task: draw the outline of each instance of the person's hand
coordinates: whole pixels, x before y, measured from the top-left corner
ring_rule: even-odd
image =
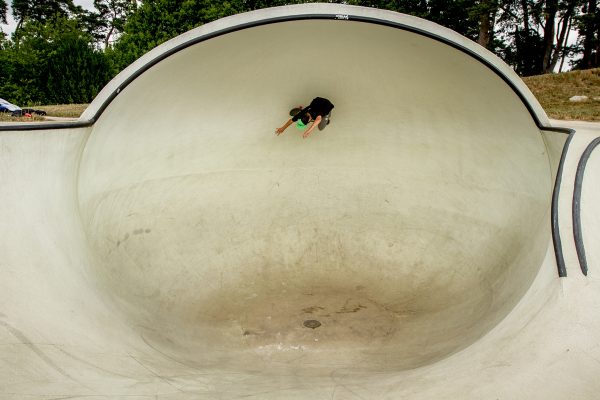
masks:
[[[307,138],[311,133],[311,131],[310,130],[306,131],[303,135],[303,138]]]
[[[280,128],[282,127],[278,128],[277,127],[276,131],[275,131],[278,136],[282,133],[284,132],[284,128]]]

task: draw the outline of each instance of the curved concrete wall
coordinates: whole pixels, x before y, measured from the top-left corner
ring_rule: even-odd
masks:
[[[360,21],[306,19],[251,26],[186,47],[148,69],[124,88],[97,120],[83,154],[79,178],[80,207],[86,232],[97,258],[95,273],[131,321],[157,346],[171,343],[169,350],[204,366],[224,357],[239,362],[238,352],[268,352],[273,359],[288,359],[291,353],[303,353],[301,364],[328,363],[404,369],[433,362],[472,343],[504,317],[529,286],[545,254],[549,203],[552,181],[544,142],[528,108],[500,75],[464,51],[410,30]],[[293,106],[308,102],[315,96],[328,97],[335,105],[331,126],[304,141],[293,126],[282,138],[273,134]],[[323,325],[313,331],[302,324],[307,320],[317,320]],[[253,366],[256,361],[251,357],[241,361]]]
[[[163,399],[203,398],[318,399],[390,398],[435,399],[525,398],[530,399],[597,398],[600,318],[587,311],[600,305],[600,283],[594,274],[600,255],[592,244],[599,234],[594,218],[598,190],[582,190],[583,231],[591,274],[559,280],[550,244],[550,206],[553,177],[566,135],[554,132],[540,106],[511,69],[472,42],[429,22],[380,10],[321,4],[270,9],[227,18],[191,31],[150,52],[110,83],[75,125],[0,127],[0,180],[6,189],[0,192],[0,396],[7,399],[73,397]],[[316,96],[329,97],[335,105],[331,125],[305,140],[292,126],[282,137],[273,135],[291,108]],[[568,209],[569,186],[579,155],[595,133],[586,129],[576,132],[565,160],[560,210]],[[567,234],[563,239],[567,265],[577,265],[575,247]],[[597,161],[591,155],[586,180],[598,179]],[[571,221],[561,212],[561,232],[567,232]]]

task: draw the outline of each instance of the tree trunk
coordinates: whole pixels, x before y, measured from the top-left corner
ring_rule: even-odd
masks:
[[[599,19],[597,15],[596,17],[597,30],[596,35],[596,43],[595,58],[594,67],[600,67],[600,17]]]
[[[567,31],[565,39],[565,44],[562,50],[562,54],[561,61],[559,68],[559,73],[562,72],[563,66],[567,55],[566,48],[568,41],[571,28],[572,24],[572,20],[571,18],[567,27]]]
[[[523,68],[521,72],[522,75],[527,76],[531,75],[534,67],[534,59],[535,55],[531,54],[531,47],[530,49],[531,38],[529,18],[529,8],[527,0],[520,0],[523,16],[523,26],[522,37],[517,37],[516,45],[517,47],[517,52],[520,56]],[[519,30],[517,28],[517,35],[519,34]]]
[[[104,49],[107,50],[110,44],[110,40],[114,32],[114,27],[111,23],[111,26],[105,37],[104,42]]]
[[[490,41],[490,29],[491,25],[489,16],[487,13],[483,13],[480,15],[479,28],[478,42],[482,47],[488,48]]]
[[[573,14],[575,6],[575,1],[572,0],[568,2],[567,7],[563,16],[562,24],[554,53],[550,62],[549,71],[553,72],[559,59],[561,54],[563,55],[563,61],[564,59],[564,49],[567,44],[568,36],[568,32],[570,28],[571,22],[571,18]],[[562,62],[561,64],[561,70],[562,68]]]
[[[523,13],[524,29],[524,33],[526,37],[530,37],[529,14],[529,10],[527,2],[527,0],[521,0],[521,4]]]
[[[592,55],[593,46],[594,40],[594,25],[592,22],[593,17],[595,16],[596,10],[596,0],[589,0],[587,7],[587,16],[590,17],[587,22],[584,33],[585,37],[583,43],[584,47],[583,52],[583,57],[581,65],[583,69],[591,68],[593,64]]]
[[[495,19],[498,7],[495,0],[483,0],[482,3],[483,7],[481,13],[479,17],[479,28],[478,43],[482,46],[489,49],[491,45],[494,33],[494,29]]]
[[[546,0],[546,14],[544,30],[544,50],[542,67],[544,73],[552,72],[551,63],[550,61],[551,59],[554,42],[555,30],[555,19],[558,8],[558,0]]]

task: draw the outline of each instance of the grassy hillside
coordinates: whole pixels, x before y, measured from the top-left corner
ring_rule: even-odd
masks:
[[[558,74],[551,74],[529,77],[523,79],[529,87],[543,107],[550,118],[568,120],[600,121],[600,68],[582,71],[575,71]],[[569,99],[573,96],[586,96],[590,99],[584,102],[570,102]]]

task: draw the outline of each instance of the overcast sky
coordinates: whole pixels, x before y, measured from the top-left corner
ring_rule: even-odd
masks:
[[[16,26],[16,22],[12,19],[12,12],[10,9],[10,4],[13,2],[9,0],[7,2],[9,5],[9,9],[7,17],[8,23],[7,25],[1,23],[0,27],[2,31],[10,35],[14,30]],[[93,0],[74,0],[74,4],[79,5],[87,9],[93,9]]]

